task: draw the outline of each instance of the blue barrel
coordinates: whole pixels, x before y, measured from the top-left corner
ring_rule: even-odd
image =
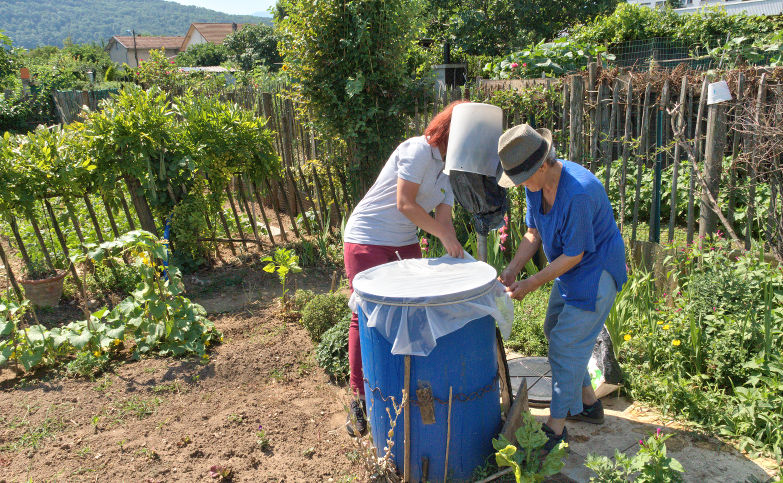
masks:
[[[428,461],[428,481],[443,481],[447,438],[449,389],[452,388],[451,429],[448,462],[448,478],[452,481],[469,481],[475,468],[483,464],[488,456],[494,453],[491,441],[499,433],[501,424],[495,321],[490,315],[470,321],[458,330],[437,339],[437,346],[426,356],[411,356],[411,413],[410,422],[411,452],[411,481],[423,481],[424,459]],[[375,329],[367,326],[367,316],[359,309],[359,328],[367,407],[372,437],[379,457],[383,456],[391,424],[389,414],[395,416],[391,396],[398,405],[402,398],[405,376],[405,355],[392,355],[392,344]],[[404,469],[404,410],[396,420],[392,448],[393,460],[401,473]],[[431,388],[435,421],[424,425],[417,389]]]

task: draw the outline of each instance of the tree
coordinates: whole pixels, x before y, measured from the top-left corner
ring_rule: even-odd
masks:
[[[184,52],[179,53],[175,59],[176,65],[184,67],[209,66],[217,66],[222,64],[228,60],[229,56],[229,50],[225,45],[206,42],[207,43],[197,44],[190,47]]]
[[[405,60],[408,49],[413,42],[411,24],[418,12],[413,11],[409,0],[282,0],[287,16],[279,23],[282,34],[281,48],[285,61],[283,68],[297,81],[296,89],[304,108],[313,111],[315,124],[327,135],[339,137],[347,143],[352,163],[350,171],[354,197],[358,197],[377,175],[382,163],[402,138],[404,125],[399,113],[405,101],[408,87]]]
[[[573,23],[586,21],[600,14],[611,12],[619,0],[427,0],[425,10],[429,18],[427,22],[427,36],[440,42],[449,41],[456,47],[468,54],[498,56],[532,43],[547,39],[552,39]]]
[[[6,36],[0,30],[0,86],[2,86],[6,77],[13,75],[16,71],[18,66],[18,61],[17,56],[12,46],[12,42],[10,38]]]
[[[273,27],[261,24],[246,25],[240,30],[226,37],[224,44],[228,50],[230,58],[238,64],[243,71],[249,71],[258,66],[266,66],[273,70],[277,70],[282,59],[277,47],[279,39]]]

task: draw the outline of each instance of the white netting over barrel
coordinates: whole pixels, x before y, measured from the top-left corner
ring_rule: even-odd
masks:
[[[514,305],[501,283],[497,281],[495,268],[471,258],[459,259],[446,256],[439,258],[409,259],[392,262],[369,269],[356,275],[353,281],[354,292],[350,304],[354,312],[359,306],[367,318],[367,326],[376,329],[392,346],[392,353],[396,355],[408,355],[427,356],[437,344],[437,339],[460,329],[473,320],[489,315],[495,319],[504,338],[509,336],[513,320]]]

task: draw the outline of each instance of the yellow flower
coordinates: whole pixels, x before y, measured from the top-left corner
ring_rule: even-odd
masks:
[[[624,340],[627,341],[631,340],[632,336],[629,334],[625,334],[624,336]]]
[[[209,356],[206,354],[205,353],[202,357],[202,359],[207,360],[209,359]]]
[[[672,342],[672,345],[677,346],[679,346],[681,343],[682,342],[678,339],[674,339]]]
[[[288,70],[288,66],[285,64],[283,64],[282,69],[283,71],[287,71]]]
[[[659,325],[663,325],[663,321],[658,321],[657,324]]]
[[[92,354],[96,357],[100,357],[101,356],[101,352],[100,351],[96,351]]]
[[[122,341],[119,339],[114,339],[113,344],[116,346],[120,345]]]
[[[664,324],[666,325],[663,325],[662,329],[664,330],[668,330],[670,327],[670,325],[668,324]]]
[[[210,345],[210,341],[208,339],[205,343],[205,347],[208,347]]]

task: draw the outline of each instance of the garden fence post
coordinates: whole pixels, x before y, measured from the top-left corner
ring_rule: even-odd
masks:
[[[651,84],[648,82],[645,90],[643,107],[642,108],[642,118],[640,134],[641,136],[639,148],[637,151],[637,164],[635,196],[633,210],[632,229],[631,242],[636,241],[637,228],[639,215],[639,211],[641,203],[641,187],[643,172],[645,164],[645,159],[648,153],[649,112],[649,102],[651,90]]]
[[[99,243],[104,243],[105,240],[101,231],[100,224],[98,220],[94,209],[88,195],[85,193],[83,196],[83,200],[88,211],[88,213],[92,223]]]
[[[736,161],[739,150],[739,143],[743,131],[736,129],[739,117],[739,110],[743,104],[744,98],[744,84],[745,78],[743,72],[738,73],[737,88],[737,101],[732,118],[732,149],[728,188],[728,200],[727,217],[730,223],[734,226],[735,218],[736,192],[737,176],[737,165]]]
[[[726,108],[724,103],[708,105],[707,126],[705,144],[705,179],[707,187],[715,200],[719,199],[718,195],[724,154],[726,145]],[[699,235],[701,240],[714,234],[717,221],[716,215],[711,208],[707,194],[703,192],[701,197],[700,208]]]
[[[656,122],[656,152],[654,176],[653,197],[651,201],[648,241],[658,243],[660,242],[661,210],[661,183],[663,162],[664,158],[665,142],[666,110],[668,106],[670,93],[670,84],[668,78],[664,83],[661,97],[661,101],[657,111]]]
[[[238,211],[235,204],[230,185],[226,187],[227,198],[232,211],[241,243],[246,252],[248,249],[244,233],[241,226],[241,222],[239,216]]]
[[[65,261],[69,266],[72,275],[83,300],[82,310],[89,324],[91,315],[87,305],[88,300],[85,288],[78,274],[74,263],[71,262],[66,240],[60,228],[57,218],[51,205],[48,200],[44,198],[43,201],[52,222],[53,228],[57,236],[62,249]]]
[[[54,270],[54,266],[48,249],[42,235],[38,224],[34,215],[33,210],[28,208],[26,211],[26,218],[30,223],[32,227],[47,264],[48,268]]]
[[[569,89],[569,83],[564,81],[563,86],[562,111],[560,135],[560,141],[559,145],[561,152],[565,151],[566,144],[569,138],[568,133],[570,104]]]
[[[573,162],[583,165],[582,147],[583,125],[584,82],[580,75],[572,75],[571,80],[570,127],[569,159]]]
[[[265,178],[264,181],[267,191],[271,193],[279,186],[282,195],[292,223],[292,227],[296,236],[301,239],[301,237],[292,216],[289,214],[293,212],[291,208],[284,186],[275,183],[275,187],[274,190],[268,179]],[[280,214],[280,210],[276,209],[274,210],[280,229],[282,238],[284,242],[288,242],[287,236],[282,218]]]
[[[692,166],[699,163],[701,158],[701,145],[700,140],[702,129],[702,122],[704,110],[706,103],[708,84],[708,80],[706,75],[702,84],[696,120],[694,136],[695,158],[694,163],[691,163],[688,209],[687,230],[686,240],[689,245],[693,242],[695,215],[694,216],[695,206],[694,202],[696,187],[696,174]]]
[[[670,211],[668,233],[668,242],[672,244],[674,237],[674,233],[677,211],[677,196],[678,180],[681,148],[680,144],[676,142],[674,153],[670,202]],[[681,87],[678,107],[677,120],[677,129],[680,130],[684,128],[684,119],[685,105],[688,87],[688,80],[686,75],[684,75],[681,82]]]
[[[753,221],[755,217],[756,171],[754,164],[757,159],[757,154],[758,134],[754,134],[752,142],[753,153],[750,164],[748,162],[749,191],[748,200],[748,205],[746,215],[747,226],[745,246],[747,250],[751,249],[752,243]],[[766,73],[763,73],[760,80],[759,85],[756,102],[756,107],[754,115],[755,126],[760,125],[761,114],[766,98]]]
[[[257,217],[251,207],[245,192],[245,184],[244,179],[240,176],[236,176],[236,186],[238,186],[239,199],[238,202],[241,202],[241,206],[244,206],[244,209],[249,219],[255,240],[260,244],[260,239],[257,228]]]
[[[256,185],[251,181],[249,186],[259,206],[259,210],[267,230],[268,236],[273,247],[276,247],[277,245],[275,241],[268,218],[265,212],[261,197],[258,190]],[[282,223],[279,224],[282,226]],[[282,234],[282,228],[281,231]]]
[[[133,204],[140,222],[142,229],[151,233],[157,237],[158,233],[151,210],[147,201],[143,195],[143,191],[139,181],[137,179],[130,176],[125,176],[124,179]]]
[[[588,67],[588,82],[587,93],[589,101],[588,103],[590,122],[590,152],[589,156],[590,170],[595,173],[595,166],[598,156],[599,142],[598,144],[599,128],[599,124],[601,105],[601,84],[597,85],[596,81],[598,65],[597,62],[591,62]]]
[[[10,283],[16,296],[20,302],[24,299],[21,289],[18,284],[13,272],[5,251],[0,243],[0,260],[4,266]]]
[[[86,251],[84,247],[86,243],[85,239],[82,232],[74,207],[71,201],[64,196],[61,198],[66,208],[68,214],[78,238],[80,242],[82,251]]]
[[[129,225],[131,231],[135,230],[135,224],[124,194],[121,186],[117,191],[123,211],[125,215]]]
[[[624,220],[626,208],[626,191],[627,169],[630,154],[632,131],[632,117],[633,91],[632,78],[629,74],[628,80],[626,98],[626,107],[623,144],[622,161],[622,169],[620,183],[620,209],[619,216],[621,233],[624,225]]]
[[[609,123],[609,130],[607,138],[607,148],[604,153],[605,167],[605,178],[604,183],[605,189],[608,194],[611,177],[611,170],[615,152],[616,135],[619,134],[619,117],[618,113],[619,105],[619,79],[616,78],[613,83],[612,92],[612,100]]]
[[[110,223],[111,228],[115,238],[117,238],[120,236],[118,227],[113,213],[110,205],[106,197],[102,194],[99,194],[101,200]]]
[[[22,257],[24,263],[28,270],[32,269],[32,264],[30,258],[23,241],[20,235],[19,228],[14,215],[9,213],[8,215],[9,224],[12,230],[15,239],[19,248],[19,251]]]

